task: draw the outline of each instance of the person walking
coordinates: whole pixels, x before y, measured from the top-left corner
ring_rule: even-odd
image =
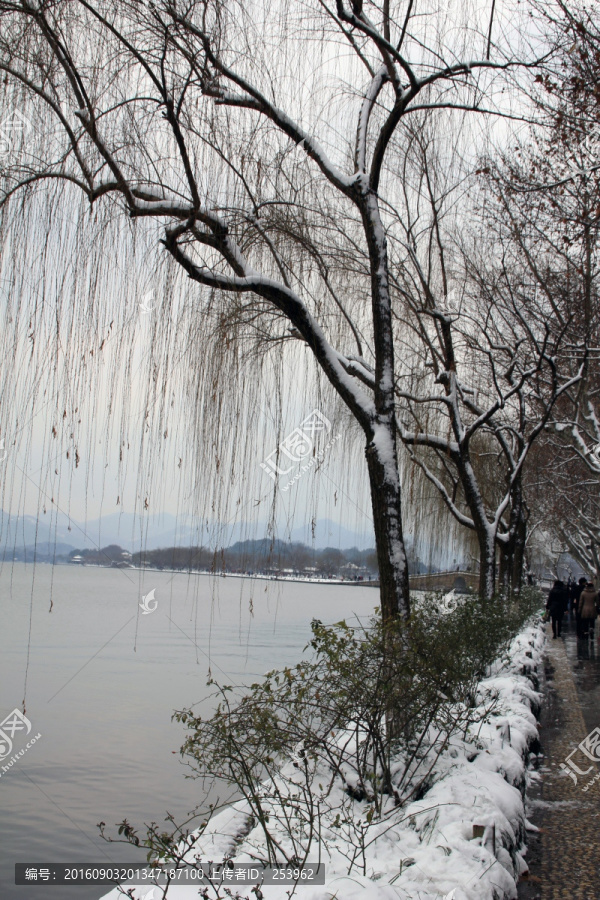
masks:
[[[572,606],[575,613],[577,638],[582,637],[581,630],[581,619],[579,609],[579,598],[587,582],[587,577],[581,576],[577,584],[573,585],[572,590]]]
[[[586,638],[591,634],[593,638],[595,622],[598,614],[598,604],[599,600],[598,593],[595,589],[593,583],[588,581],[582,591],[579,600],[578,605],[580,613],[582,637]]]
[[[546,608],[550,615],[552,623],[553,639],[561,636],[562,620],[568,604],[568,592],[564,584],[561,580],[555,580],[552,588],[549,593]]]

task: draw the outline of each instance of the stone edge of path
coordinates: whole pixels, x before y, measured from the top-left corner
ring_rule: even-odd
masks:
[[[547,625],[546,636],[545,658],[552,668],[547,685],[545,702],[549,704],[549,720],[540,733],[544,756],[539,795],[541,802],[539,816],[540,839],[539,856],[531,881],[538,893],[527,895],[539,897],[543,900],[597,900],[600,896],[600,865],[597,858],[599,818],[598,805],[600,782],[596,782],[586,794],[583,789],[597,770],[584,777],[578,777],[577,784],[559,767],[586,736],[588,732],[578,698],[576,686],[563,640],[552,640],[551,630]],[[582,766],[583,758],[581,754],[577,765]]]

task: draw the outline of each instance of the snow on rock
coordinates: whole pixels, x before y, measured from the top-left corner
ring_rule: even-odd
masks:
[[[350,824],[340,828],[330,821],[322,824],[320,856],[326,867],[326,886],[299,886],[295,894],[303,900],[441,900],[514,900],[517,896],[516,882],[527,866],[524,860],[527,823],[523,797],[530,778],[527,766],[528,748],[538,735],[535,714],[541,702],[535,673],[541,664],[545,638],[542,624],[537,621],[514,639],[505,658],[496,662],[489,676],[479,683],[476,703],[487,715],[464,734],[455,735],[435,760],[429,781],[430,787],[421,798],[396,809],[390,800],[379,819],[367,820],[368,802],[347,799],[341,781],[334,789],[349,812]],[[186,855],[186,860],[220,860],[231,855],[239,863],[266,857],[261,829],[253,826],[243,801],[213,817]],[[154,888],[154,900],[190,900],[199,896],[198,887],[172,884],[165,896],[162,888]],[[263,900],[288,900],[289,887],[261,886]],[[262,895],[250,886],[230,885],[241,897],[255,900]],[[131,898],[143,900],[148,887],[131,889]],[[288,852],[292,847],[282,831],[276,835]],[[116,900],[124,895],[115,888],[104,900]],[[317,848],[308,858],[317,861]],[[320,774],[314,781],[317,796]],[[281,771],[290,770],[291,761]]]

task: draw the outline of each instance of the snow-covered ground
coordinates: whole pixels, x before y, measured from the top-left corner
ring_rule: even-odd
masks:
[[[326,886],[299,886],[295,893],[304,900],[445,900],[510,900],[517,897],[516,882],[527,866],[524,859],[527,824],[523,794],[528,784],[527,749],[538,733],[534,711],[542,699],[534,688],[535,674],[541,664],[545,638],[542,624],[535,622],[514,639],[506,656],[495,663],[489,676],[480,682],[477,699],[479,721],[469,727],[466,734],[454,737],[435,762],[430,787],[422,798],[400,808],[389,802],[381,818],[367,821],[368,803],[347,799],[340,779],[338,802],[348,813],[344,824],[322,821],[320,856],[326,867]],[[186,861],[203,860],[221,861],[228,856],[241,863],[265,857],[264,840],[260,827],[251,829],[247,809],[242,802],[214,816],[186,855]],[[249,900],[288,900],[290,886],[262,886],[258,893],[250,886],[230,884],[230,890]],[[166,900],[195,900],[199,895],[198,886],[169,885]],[[136,887],[127,895],[139,900],[163,900],[163,888]],[[106,895],[106,900],[118,900],[124,894],[118,888]],[[293,761],[283,768],[288,778],[293,777]],[[318,849],[308,859],[317,861]],[[329,793],[329,805],[337,805]],[[207,896],[216,896],[211,887]],[[277,838],[286,841],[283,832]]]

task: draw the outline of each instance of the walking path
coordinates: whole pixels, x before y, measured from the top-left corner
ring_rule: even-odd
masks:
[[[541,761],[539,772],[541,779],[529,791],[528,818],[540,831],[530,833],[527,860],[530,866],[530,875],[519,884],[519,900],[600,900],[600,866],[598,851],[600,843],[600,780],[583,790],[600,770],[578,747],[588,734],[600,725],[600,663],[598,643],[577,641],[573,624],[565,620],[564,637],[554,641],[548,625],[548,650],[545,677],[546,697],[540,723]],[[592,768],[586,776],[576,775],[577,783],[560,767],[574,750],[572,761],[582,773]]]

